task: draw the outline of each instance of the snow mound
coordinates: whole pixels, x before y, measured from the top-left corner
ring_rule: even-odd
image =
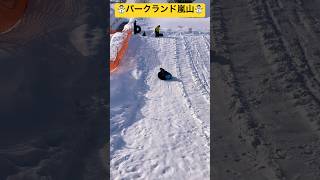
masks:
[[[110,61],[116,60],[115,59],[117,55],[117,53],[120,49],[125,38],[126,38],[127,34],[123,32],[118,32],[114,34],[113,34],[110,40]]]

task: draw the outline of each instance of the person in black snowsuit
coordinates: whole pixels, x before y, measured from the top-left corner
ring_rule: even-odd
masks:
[[[168,72],[166,71],[162,68],[160,68],[160,72],[158,74],[158,78],[162,80],[168,80],[172,79],[172,75]]]

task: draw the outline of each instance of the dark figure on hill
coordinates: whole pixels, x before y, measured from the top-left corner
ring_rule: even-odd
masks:
[[[158,74],[158,78],[162,80],[168,80],[172,79],[172,75],[168,72],[166,71],[162,68],[160,68],[160,72]]]
[[[158,25],[155,29],[155,37],[161,37],[164,35],[160,33],[160,25]]]
[[[141,32],[141,27],[140,26],[136,24],[136,19],[134,22],[134,34],[137,34]]]

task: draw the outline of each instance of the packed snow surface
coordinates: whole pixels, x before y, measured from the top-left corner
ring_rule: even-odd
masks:
[[[120,50],[124,40],[126,38],[127,34],[128,33],[122,32],[118,32],[114,33],[111,37],[110,42],[111,45],[110,48],[110,61],[115,60],[116,56],[117,56],[117,52]]]
[[[204,180],[209,179],[210,139],[210,119],[209,115],[210,89],[210,82],[209,69],[210,59],[209,19],[188,19],[137,19],[137,23],[148,36],[132,35],[127,52],[120,64],[119,68],[110,76],[111,100],[110,109],[111,113],[110,146],[110,163],[111,179],[163,179]],[[157,74],[161,66],[174,76],[173,81],[162,81],[158,79]],[[161,31],[165,36],[161,38],[155,38],[153,30],[156,24],[161,24]]]

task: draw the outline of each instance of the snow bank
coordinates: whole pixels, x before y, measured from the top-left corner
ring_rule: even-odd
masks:
[[[118,33],[113,34],[110,40],[110,61],[114,61],[117,55],[117,53],[121,47],[122,45],[122,43],[126,37],[126,33],[120,32],[116,32]]]
[[[130,18],[128,23],[124,26],[123,31],[132,31],[134,26],[134,24],[133,24],[135,20],[135,18]]]

